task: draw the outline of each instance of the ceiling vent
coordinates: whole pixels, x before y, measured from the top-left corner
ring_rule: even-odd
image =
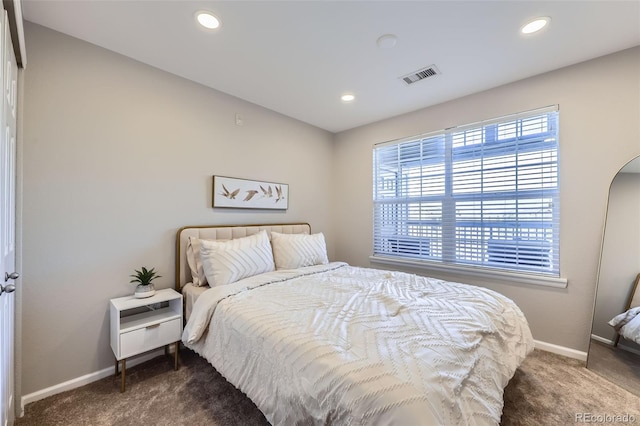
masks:
[[[436,75],[440,74],[440,72],[435,65],[432,65],[417,71],[404,76],[400,77],[407,85],[410,85],[417,82]]]

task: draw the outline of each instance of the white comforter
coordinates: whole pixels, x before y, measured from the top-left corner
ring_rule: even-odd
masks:
[[[634,307],[623,313],[618,315],[609,321],[609,325],[615,328],[617,332],[625,338],[636,343],[640,344],[640,307]]]
[[[276,271],[208,290],[199,297],[184,331],[183,342],[204,357],[228,380],[249,396],[273,425],[313,424],[428,425],[499,424],[503,405],[503,389],[521,362],[533,348],[532,336],[522,313],[511,300],[491,290],[401,273],[351,267],[342,262],[290,271]]]

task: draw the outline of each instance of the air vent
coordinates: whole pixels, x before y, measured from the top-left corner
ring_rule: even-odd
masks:
[[[430,66],[422,69],[402,77],[399,77],[408,85],[409,85],[441,73],[439,71],[434,64]]]

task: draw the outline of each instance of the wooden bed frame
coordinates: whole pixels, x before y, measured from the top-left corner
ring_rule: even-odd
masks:
[[[639,292],[640,272],[636,277],[633,286],[626,306],[623,312],[625,312],[634,307],[640,306],[640,290]],[[616,332],[616,337],[614,343],[614,348],[618,345],[620,338],[620,334]]]
[[[189,237],[195,237],[208,240],[227,240],[249,236],[265,230],[269,233],[273,231],[285,234],[311,234],[311,226],[307,223],[285,223],[283,224],[266,224],[244,225],[205,225],[187,226],[180,228],[177,232],[176,240],[175,263],[175,290],[180,293],[184,285],[191,281],[191,274],[186,261],[186,248]]]

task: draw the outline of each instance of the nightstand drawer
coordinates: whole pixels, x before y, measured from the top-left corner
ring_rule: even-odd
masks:
[[[181,321],[180,317],[175,319],[132,331],[120,334],[120,351],[121,349],[120,359],[128,357],[172,343],[179,341],[181,337]]]

